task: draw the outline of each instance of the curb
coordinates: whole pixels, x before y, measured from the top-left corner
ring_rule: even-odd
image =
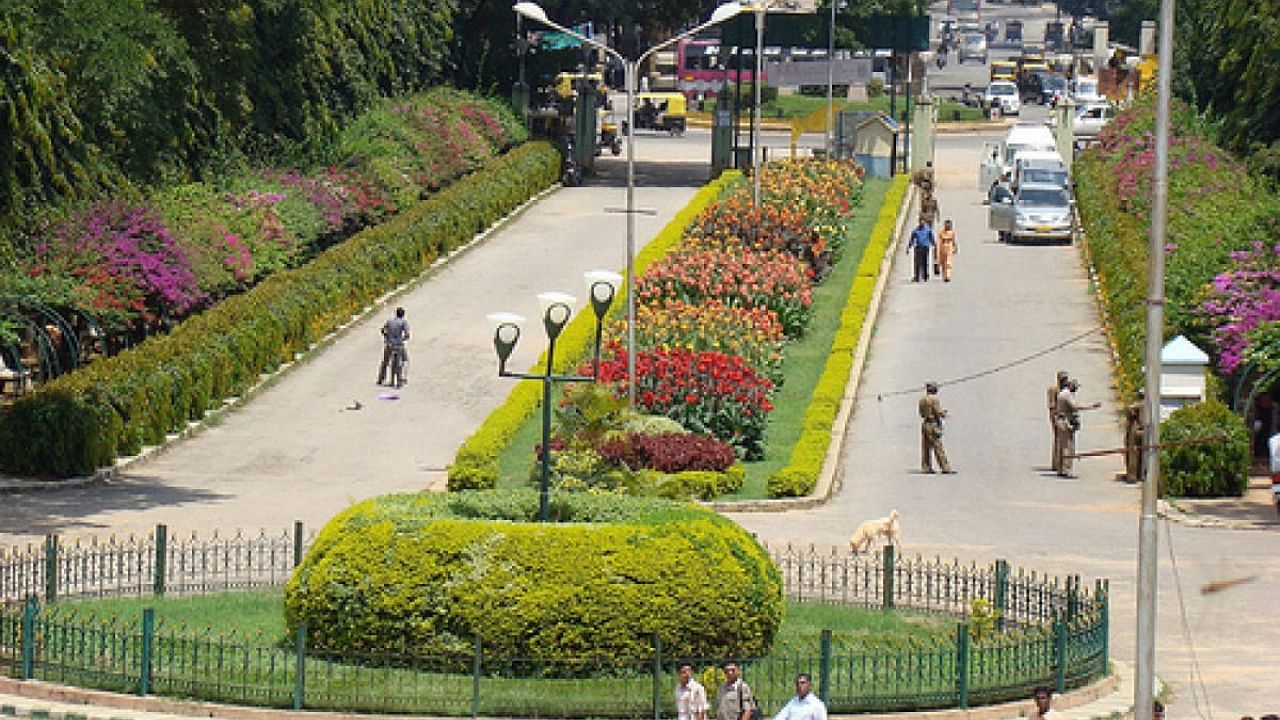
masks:
[[[860,333],[848,379],[831,431],[831,437],[821,471],[812,494],[798,498],[777,498],[736,501],[715,501],[701,504],[718,512],[782,512],[815,508],[827,503],[840,485],[839,478],[844,475],[843,450],[848,423],[851,417],[879,310],[905,226],[908,222],[917,191],[915,185],[909,185],[900,203],[892,236],[885,250],[874,289]]]
[[[118,458],[113,465],[100,469],[91,475],[63,480],[41,480],[0,477],[0,493],[27,491],[54,491],[111,483],[123,472],[162,455],[179,442],[197,434],[221,418],[223,414],[248,402],[294,368],[311,360],[316,355],[316,351],[327,347],[335,342],[353,327],[384,308],[391,301],[415,288],[442,270],[455,258],[473,250],[527,209],[561,187],[558,182],[531,197],[467,242],[438,258],[414,278],[388,291],[374,300],[364,309],[326,335],[310,345],[306,351],[295,353],[292,361],[280,365],[273,372],[261,374],[258,381],[238,396],[224,399],[222,406],[207,411],[200,420],[188,422],[187,427],[177,433],[169,433],[162,444],[146,447],[136,455]],[[5,714],[0,706],[0,715]]]
[[[1204,515],[1178,506],[1175,502],[1161,497],[1158,501],[1157,512],[1158,516],[1188,527],[1209,528],[1236,530],[1276,531],[1280,529],[1280,525],[1273,523],[1239,520],[1226,520]]]

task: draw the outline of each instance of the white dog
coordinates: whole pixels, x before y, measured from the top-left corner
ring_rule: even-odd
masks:
[[[850,545],[852,552],[857,553],[871,548],[876,538],[881,537],[887,543],[893,544],[896,548],[900,548],[899,528],[898,521],[899,514],[897,510],[892,510],[887,517],[865,521],[857,527],[850,540]]]

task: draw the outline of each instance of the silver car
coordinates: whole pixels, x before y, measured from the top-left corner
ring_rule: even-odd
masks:
[[[1059,184],[1023,183],[1014,194],[1004,183],[994,186],[991,191],[989,214],[989,227],[997,232],[1001,242],[1071,242],[1073,238],[1073,223],[1072,202],[1068,191]]]

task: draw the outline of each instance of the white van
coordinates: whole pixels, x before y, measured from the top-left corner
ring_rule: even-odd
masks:
[[[980,168],[980,190],[984,193],[988,193],[993,185],[1004,179],[1011,179],[1017,154],[1024,150],[1057,152],[1057,143],[1052,131],[1043,124],[1021,123],[1011,127],[1001,143],[985,143]]]
[[[1023,184],[1055,185],[1068,190],[1070,185],[1068,167],[1057,151],[1031,150],[1023,150],[1016,154],[1011,182],[1014,193]]]

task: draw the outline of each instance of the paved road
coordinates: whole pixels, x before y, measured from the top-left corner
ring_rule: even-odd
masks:
[[[1081,379],[1083,400],[1102,400],[1102,409],[1086,413],[1078,441],[1080,450],[1117,447],[1121,442],[1118,408],[1111,390],[1107,348],[1100,333],[1022,365],[941,387],[940,398],[950,413],[945,441],[957,476],[919,474],[919,421],[915,406],[924,382],[968,377],[1033,354],[1098,326],[1098,316],[1078,250],[1069,246],[1034,247],[999,244],[986,228],[986,208],[980,204],[976,172],[982,140],[996,137],[942,135],[936,154],[941,216],[955,219],[960,247],[953,283],[912,284],[906,254],[900,255],[892,273],[845,446],[843,488],[831,503],[812,511],[769,515],[744,513],[731,516],[765,541],[844,546],[857,523],[899,509],[906,553],[989,562],[1001,556],[1027,569],[1110,578],[1113,592],[1112,648],[1118,658],[1133,659],[1138,490],[1113,479],[1123,466],[1116,456],[1079,461],[1077,480],[1061,480],[1048,471],[1050,438],[1043,397],[1058,368]],[[1275,658],[1280,634],[1269,611],[1280,591],[1280,534],[1176,527],[1162,528],[1158,671],[1178,693],[1170,718],[1197,718],[1187,681],[1192,653],[1182,638],[1177,585],[1168,551],[1171,539],[1187,607],[1186,618],[1216,717],[1235,717],[1280,709],[1280,680],[1264,658]],[[1203,596],[1198,589],[1208,581],[1251,576],[1256,581]]]

